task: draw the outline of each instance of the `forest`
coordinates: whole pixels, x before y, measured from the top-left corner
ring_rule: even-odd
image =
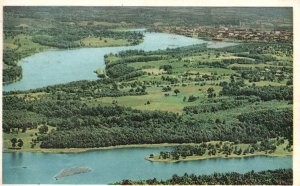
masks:
[[[178,185],[293,185],[293,173],[292,169],[278,169],[276,170],[272,170],[257,172],[252,171],[242,174],[234,172],[228,173],[216,173],[209,175],[202,175],[188,174],[186,173],[182,176],[177,175],[173,175],[172,178],[165,180],[157,180],[156,178],[145,180],[136,181],[130,180],[123,180],[119,182],[113,184],[120,185]]]
[[[200,143],[212,141],[230,141],[236,143],[253,143],[274,138],[281,137],[289,141],[289,145],[292,146],[293,132],[292,128],[293,120],[292,113],[293,85],[287,83],[292,75],[290,68],[281,68],[281,60],[274,56],[270,58],[242,57],[236,58],[237,54],[250,49],[255,50],[263,43],[246,44],[222,49],[208,49],[205,44],[172,49],[146,52],[139,50],[124,51],[117,54],[109,54],[105,56],[106,76],[94,81],[80,81],[59,85],[55,85],[27,91],[4,92],[3,103],[4,107],[3,124],[3,130],[7,133],[16,133],[25,128],[36,129],[44,125],[52,127],[48,132],[31,137],[39,142],[41,148],[87,148],[134,144],[185,143]],[[242,65],[249,64],[251,61],[255,65],[260,65],[259,69],[267,69],[260,64],[269,64],[268,68],[281,69],[282,79],[274,79],[275,85],[259,84],[248,81],[240,70],[232,70],[230,64]],[[156,106],[152,96],[154,92],[159,95],[160,104],[165,104],[168,99],[172,99],[182,109],[177,112],[172,112],[173,106],[169,107]],[[286,51],[285,47],[276,47],[275,43],[264,44],[269,46],[260,55],[265,56],[269,55],[271,48],[279,53]],[[150,73],[148,69],[160,69],[160,74]],[[131,101],[141,105],[135,108],[128,105]],[[237,111],[244,108],[248,112]],[[142,102],[132,101],[139,98]],[[202,69],[212,71],[207,73]],[[41,96],[31,96],[37,93]],[[208,61],[204,64],[200,61]],[[291,67],[290,63],[285,67]]]
[[[3,101],[5,107],[3,129],[6,132],[10,132],[24,128],[33,128],[42,123],[55,127],[57,128],[46,135],[38,135],[42,148],[101,147],[108,146],[132,144],[154,144],[166,142],[171,143],[189,143],[194,142],[198,143],[216,140],[224,140],[251,143],[265,139],[280,136],[292,140],[292,109],[272,109],[250,113],[246,113],[238,115],[239,123],[226,123],[226,121],[215,121],[199,119],[195,120],[189,120],[187,116],[181,116],[170,112],[152,111],[141,111],[116,105],[112,106],[104,106],[90,107],[78,101],[68,100],[59,100],[55,101],[43,100],[30,101],[29,103],[23,99],[15,97],[5,97]],[[246,135],[249,131],[253,132],[252,136]],[[235,131],[234,136],[232,131]]]

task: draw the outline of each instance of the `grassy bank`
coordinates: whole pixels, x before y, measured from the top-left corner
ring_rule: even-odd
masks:
[[[106,47],[121,46],[125,46],[130,45],[130,42],[128,40],[122,39],[104,38],[90,37],[89,37],[82,39],[77,42],[81,43],[82,47]]]
[[[148,148],[171,147],[179,146],[194,145],[200,145],[196,143],[181,143],[183,144],[176,143],[172,143],[150,144],[139,144],[123,145],[111,146],[107,147],[89,148],[64,148],[60,149],[56,148],[52,149],[47,149],[38,147],[32,148],[28,145],[25,144],[30,141],[28,139],[24,141],[24,147],[18,150],[8,148],[9,140],[4,138],[4,145],[3,152],[29,152],[52,153],[78,153],[91,151],[104,150],[120,149],[129,148]],[[258,156],[286,156],[293,155],[293,152],[289,152],[283,148],[287,145],[287,141],[285,143],[278,146],[276,150],[272,153],[259,152],[255,152],[254,154],[239,155],[233,154],[227,156],[223,154],[218,154],[213,156],[209,156],[206,152],[203,156],[189,156],[185,158],[181,158],[178,160],[174,160],[170,158],[166,159],[160,159],[158,155],[155,155],[153,158],[147,157],[144,159],[154,162],[166,162],[171,163],[183,161],[187,161],[200,160],[216,158],[240,158]],[[248,144],[239,144],[238,146],[242,147]],[[214,141],[210,143],[218,143]]]
[[[258,153],[243,155],[232,155],[224,156],[226,155],[208,156],[194,156],[188,157],[183,159],[183,158],[178,160],[166,159],[167,160],[155,158],[144,158],[152,162],[158,162],[173,163],[185,161],[206,160],[204,159],[226,158],[242,158],[258,156],[272,156],[276,157],[287,156],[293,155],[293,153],[292,152],[282,153],[275,153],[267,154],[263,152],[258,152]]]
[[[11,149],[4,145],[3,153],[4,152],[33,152],[52,153],[77,153],[90,151],[103,150],[119,149],[126,148],[153,148],[166,147],[170,147],[184,145],[195,145],[195,143],[185,143],[181,144],[175,143],[174,144],[168,143],[164,143],[160,144],[141,144],[123,145],[111,146],[107,147],[91,148],[67,148],[57,149],[59,148],[53,149],[46,149],[38,147],[34,148],[22,147],[21,149],[17,150]],[[6,145],[9,141],[4,140],[4,142]]]
[[[165,159],[163,158],[158,154],[153,155],[155,156],[150,156],[146,158],[144,158],[152,162],[161,162],[172,163],[184,161],[204,160],[204,159],[225,158],[243,158],[257,156],[286,156],[293,155],[293,152],[291,151],[286,150],[286,146],[288,145],[288,141],[286,140],[281,144],[277,146],[275,151],[267,151],[269,150],[261,151],[256,151],[252,153],[240,154],[236,154],[232,153],[228,155],[223,153],[218,150],[218,151],[215,155],[211,155],[207,152],[205,152],[202,156],[198,155],[196,155],[184,157],[181,156],[177,159],[172,158],[172,156]],[[238,144],[232,146],[236,147],[235,146],[240,149],[245,149],[250,147],[249,144]],[[220,142],[214,141],[213,142],[209,142],[206,144],[213,144],[215,145]]]

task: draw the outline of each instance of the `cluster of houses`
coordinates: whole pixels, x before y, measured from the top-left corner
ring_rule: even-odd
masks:
[[[292,41],[293,37],[293,33],[291,31],[287,31],[277,30],[267,31],[256,29],[233,28],[223,27],[216,28],[214,27],[199,27],[195,28],[181,27],[170,27],[168,28],[164,28],[164,32],[165,31],[172,33],[183,35],[191,37],[210,38],[214,39],[215,40],[232,39],[241,40],[249,40],[254,41],[252,40],[263,41]]]

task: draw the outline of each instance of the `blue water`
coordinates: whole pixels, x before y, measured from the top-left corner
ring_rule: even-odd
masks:
[[[71,154],[29,153],[3,153],[3,183],[10,184],[61,184],[103,184],[112,183],[126,179],[131,179],[136,180],[143,179],[147,179],[155,177],[159,179],[168,179],[174,174],[183,175],[185,172],[198,174],[211,174],[215,172],[235,172],[244,173],[252,170],[256,171],[269,170],[281,168],[292,168],[292,156],[278,157],[273,157],[261,156],[246,158],[214,159],[174,163],[166,163],[150,162],[144,159],[152,153],[158,153],[163,150],[170,150],[170,148],[129,148],[125,149],[120,149],[93,151],[88,152]],[[54,176],[58,174],[62,169],[74,167],[83,166],[91,168],[92,172],[65,177],[63,180],[55,180]]]
[[[81,80],[93,80],[97,79],[97,75],[93,72],[100,67],[104,67],[104,54],[115,53],[125,50],[137,49],[139,50],[152,51],[161,49],[174,48],[191,45],[205,43],[206,41],[172,34],[160,33],[153,33],[145,32],[144,42],[138,45],[131,46],[96,48],[87,48],[67,50],[61,50],[42,52],[29,57],[25,58],[20,61],[23,71],[23,77],[20,81],[10,84],[4,86],[3,91],[26,90],[44,87],[50,85],[65,83]]]

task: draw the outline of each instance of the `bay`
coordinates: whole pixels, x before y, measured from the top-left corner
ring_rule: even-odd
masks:
[[[245,173],[252,170],[256,171],[271,170],[282,168],[292,168],[292,156],[277,157],[263,156],[259,156],[243,158],[212,159],[172,163],[165,163],[151,162],[143,159],[153,153],[158,153],[161,151],[171,150],[171,147],[164,147],[162,148],[129,148],[105,150],[91,151],[80,153],[31,153],[27,152],[3,153],[3,183],[10,184],[100,184],[105,184],[112,183],[126,179],[138,180],[143,179],[148,179],[156,177],[158,179],[168,179],[174,174],[182,175],[185,173],[193,173],[197,175],[210,174],[217,172],[221,173],[226,172],[232,172]],[[88,167],[93,171],[83,174],[79,174],[71,176],[58,180],[54,178],[61,170],[74,167]]]
[[[95,80],[99,77],[93,72],[100,67],[104,67],[104,54],[117,53],[126,50],[137,50],[152,51],[170,48],[174,48],[198,44],[206,43],[206,41],[173,34],[149,32],[144,32],[144,40],[141,44],[133,46],[110,47],[96,48],[84,48],[68,50],[55,50],[38,53],[29,57],[22,59],[19,64],[22,66],[23,72],[23,76],[21,80],[10,84],[4,85],[3,90],[7,91],[26,90],[40,88],[50,85],[54,85],[59,84],[82,80]]]

